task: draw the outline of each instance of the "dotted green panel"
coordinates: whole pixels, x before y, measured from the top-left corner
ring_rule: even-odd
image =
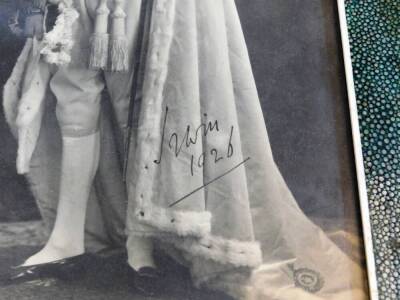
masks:
[[[400,149],[400,0],[347,0],[346,6],[358,107],[362,141],[370,208],[370,215],[373,228],[374,249],[375,253],[380,299],[400,299]]]

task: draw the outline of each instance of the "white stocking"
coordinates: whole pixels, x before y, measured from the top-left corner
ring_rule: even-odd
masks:
[[[153,241],[149,238],[131,235],[130,234],[127,241],[128,263],[134,270],[138,271],[142,267],[155,267],[153,255]]]
[[[47,243],[43,249],[38,253],[29,258],[23,265],[31,265],[49,262],[77,255],[84,253],[84,233],[87,204],[93,180],[98,167],[100,142],[99,132],[91,135],[82,137],[63,137],[63,150],[60,183],[60,193],[56,219],[53,230]]]

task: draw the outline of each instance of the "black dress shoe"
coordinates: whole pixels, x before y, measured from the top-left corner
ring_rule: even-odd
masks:
[[[22,266],[10,267],[10,273],[0,276],[0,286],[12,285],[48,278],[54,278],[64,280],[70,280],[80,278],[85,274],[86,269],[85,264],[91,259],[92,255],[90,254],[83,254],[71,257],[47,263],[39,264],[28,266]]]
[[[131,278],[129,282],[133,283],[133,288],[137,291],[144,296],[151,297],[158,296],[162,295],[165,288],[164,274],[160,270],[156,268],[150,267],[142,267],[137,271],[130,267],[129,266],[128,276]]]

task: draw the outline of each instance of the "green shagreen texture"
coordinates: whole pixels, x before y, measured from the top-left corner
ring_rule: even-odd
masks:
[[[349,31],[356,91],[360,122],[370,210],[370,214],[373,230],[373,235],[380,299],[400,299],[400,129],[400,0],[347,0],[346,4],[347,18]]]

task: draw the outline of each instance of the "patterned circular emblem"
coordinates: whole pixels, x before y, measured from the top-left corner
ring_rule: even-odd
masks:
[[[294,270],[294,277],[295,285],[311,293],[315,293],[321,290],[324,284],[324,281],[321,275],[317,272],[313,270],[305,268],[299,268],[301,269]]]

